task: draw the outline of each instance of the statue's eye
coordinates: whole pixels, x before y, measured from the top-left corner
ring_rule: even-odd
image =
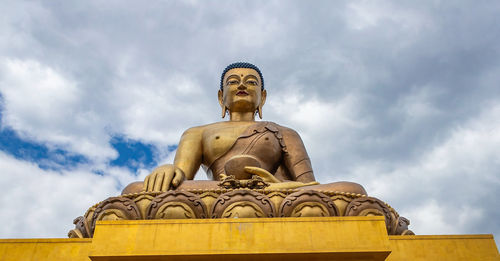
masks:
[[[236,80],[230,80],[226,83],[229,85],[233,85],[238,84],[238,81]]]
[[[245,83],[249,85],[255,86],[259,83],[256,82],[258,81],[250,80]]]

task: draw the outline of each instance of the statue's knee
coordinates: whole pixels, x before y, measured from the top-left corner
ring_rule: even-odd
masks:
[[[365,189],[360,184],[352,182],[342,181],[340,182],[336,182],[325,184],[316,185],[306,187],[308,188],[316,190],[335,191],[352,193],[357,194],[367,195],[367,193]]]
[[[121,194],[123,195],[127,194],[138,193],[143,191],[143,182],[141,181],[135,181],[137,182],[133,182],[128,185],[123,189]]]
[[[367,195],[367,193],[363,186],[357,183],[351,182],[341,182],[345,184],[342,185],[345,186],[349,191],[349,192],[358,194]]]

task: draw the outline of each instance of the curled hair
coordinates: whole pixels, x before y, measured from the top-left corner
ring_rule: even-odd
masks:
[[[246,68],[253,69],[259,74],[261,81],[261,90],[264,90],[264,79],[261,72],[258,67],[250,63],[244,62],[235,62],[237,63],[233,63],[227,66],[222,73],[220,83],[220,88],[222,91],[223,87],[224,75],[230,70],[236,68]]]

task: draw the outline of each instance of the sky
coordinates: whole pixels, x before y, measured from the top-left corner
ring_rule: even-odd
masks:
[[[190,127],[221,121],[217,93],[222,70],[231,62],[244,61],[257,65],[264,75],[268,97],[263,111],[264,119],[295,129],[301,135],[311,159],[318,182],[351,181],[362,184],[369,194],[388,203],[411,221],[410,228],[417,234],[492,234],[500,238],[500,95],[500,1],[493,1],[219,1],[43,1],[1,0],[0,24],[0,187],[4,188],[0,197],[0,238],[65,238],[74,218],[83,215],[90,206],[111,196],[117,196],[128,183],[141,180],[158,165],[172,163],[181,133]],[[207,179],[201,170],[195,179]]]

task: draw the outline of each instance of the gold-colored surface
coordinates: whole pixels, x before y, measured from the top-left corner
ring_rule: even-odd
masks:
[[[146,195],[140,195],[140,196],[135,198],[134,201],[138,207],[140,211],[142,217],[145,217],[147,208],[150,204],[154,197],[151,195],[150,195],[144,194]]]
[[[124,190],[123,194],[145,191],[164,191],[181,188],[183,180],[192,180],[201,165],[206,170],[209,177],[213,180],[220,180],[220,175],[233,176],[239,180],[250,180],[254,174],[271,180],[270,189],[290,189],[320,184],[315,181],[310,160],[300,137],[295,131],[271,122],[255,122],[256,113],[262,118],[262,109],[267,97],[267,91],[262,89],[262,80],[256,70],[247,68],[234,68],[227,71],[223,77],[222,89],[217,93],[223,117],[229,112],[229,121],[221,122],[190,128],[183,133],[179,143],[173,164],[167,164],[156,168],[151,174],[147,176],[141,187],[139,183],[132,184]],[[361,186],[354,187],[350,185],[345,185],[342,191],[367,194]],[[323,187],[322,190],[338,190],[340,183],[335,188]]]
[[[89,255],[92,239],[79,239],[69,238],[67,239],[0,239],[0,260],[5,261],[63,261],[67,260],[76,261],[90,261]]]
[[[109,209],[111,210],[106,210],[101,213],[97,218],[99,220],[120,220],[127,219],[125,215],[122,211],[114,209]]]
[[[155,261],[168,260],[322,260],[388,260],[392,261],[423,260],[454,260],[500,260],[498,250],[492,235],[388,236],[383,217],[329,217],[323,218],[200,219],[196,220],[190,219],[119,221],[98,221],[94,239],[0,239],[0,261],[19,261],[99,260],[103,261],[138,260]]]
[[[140,191],[143,191],[144,182],[140,181],[136,181],[129,184],[122,190],[122,194],[128,194]],[[146,183],[147,185],[147,182]]]
[[[92,260],[122,260],[117,257],[139,257],[143,260],[184,260],[188,257],[199,260],[278,260],[282,259],[291,260],[384,260],[390,252],[388,236],[385,232],[385,225],[382,217],[350,217],[346,218],[328,217],[326,218],[283,218],[194,220],[166,220],[99,222],[92,246],[90,255]]]
[[[281,205],[281,204],[283,200],[286,196],[287,195],[281,192],[272,192],[267,195],[271,202],[273,202],[273,203],[276,208]]]
[[[228,176],[232,175],[237,179],[243,180],[244,179],[249,179],[252,177],[252,173],[250,173],[245,169],[249,166],[255,167],[260,169],[261,165],[259,160],[255,157],[251,155],[237,155],[230,158],[224,165],[224,174]]]
[[[171,202],[163,205],[160,208],[156,214],[154,218],[155,219],[175,219],[194,218],[196,217],[194,211],[186,204],[179,202]]]
[[[303,202],[305,203],[301,203],[296,207],[294,208],[290,216],[293,217],[325,217],[329,216],[329,214],[328,210],[324,205],[314,202]]]
[[[387,259],[389,261],[404,261],[408,260],[419,261],[437,260],[442,261],[465,261],[476,260],[487,261],[492,260],[500,261],[500,255],[492,235],[420,235],[416,236],[389,236],[390,245],[392,252]]]
[[[414,235],[412,231],[408,229],[409,221],[400,215],[390,206],[379,199],[360,194],[338,191],[321,190],[321,185],[301,187],[296,189],[271,189],[264,187],[259,189],[246,187],[228,188],[223,188],[219,185],[227,181],[186,181],[180,185],[178,189],[165,192],[144,192],[127,194],[116,197],[111,197],[93,206],[86,212],[85,216],[76,218],[74,222],[76,228],[68,231],[68,238],[84,238],[93,237],[96,222],[101,220],[174,219],[192,218],[196,219],[215,218],[252,217],[256,218],[269,217],[325,217],[348,216],[384,216],[386,224],[387,234],[392,235]],[[258,185],[263,182],[260,177],[253,176]],[[248,180],[232,180],[247,185]],[[312,187],[317,189],[308,189]]]
[[[211,207],[212,207],[214,202],[215,202],[219,195],[217,193],[213,192],[205,192],[200,195],[201,200],[205,203],[209,212],[209,216],[211,215],[211,211],[210,213]]]
[[[341,195],[336,195],[332,197],[332,199],[334,203],[337,207],[341,216],[344,216],[345,214],[345,210],[351,199],[345,196]]]
[[[265,217],[265,214],[259,206],[252,202],[246,201],[239,201],[241,202],[237,202],[233,203],[226,208],[223,212],[221,216],[223,218],[260,218]]]

